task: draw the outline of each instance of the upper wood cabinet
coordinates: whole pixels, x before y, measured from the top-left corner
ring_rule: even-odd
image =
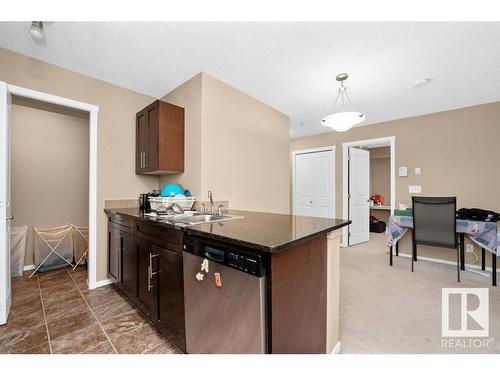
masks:
[[[165,102],[157,100],[136,114],[136,174],[161,174],[180,173],[184,172],[184,108]]]

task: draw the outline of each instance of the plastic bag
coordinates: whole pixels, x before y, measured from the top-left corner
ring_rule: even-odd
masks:
[[[26,247],[27,238],[28,226],[24,226],[16,227],[11,227],[10,241],[11,253],[10,261],[11,265],[11,277],[18,277],[23,275],[25,253]]]

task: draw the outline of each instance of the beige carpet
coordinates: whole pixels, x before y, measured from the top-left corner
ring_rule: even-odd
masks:
[[[341,249],[341,333],[342,353],[500,353],[500,287],[491,287],[491,277],[486,277],[462,270],[460,284],[456,279],[456,267],[419,260],[415,265],[415,272],[411,274],[411,259],[403,257],[394,257],[394,267],[389,267],[389,256],[384,234],[372,234],[371,241],[363,244]],[[459,287],[470,288],[489,288],[489,347],[475,348],[442,348],[441,320],[442,287],[453,288]],[[450,301],[450,309],[458,313],[451,313],[451,328],[459,328],[459,297]],[[477,305],[477,299],[473,297],[468,299],[469,309]],[[478,328],[472,320],[468,328]],[[466,337],[465,345],[471,344]]]

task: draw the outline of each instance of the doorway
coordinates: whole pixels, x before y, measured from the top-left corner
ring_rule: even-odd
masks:
[[[335,215],[335,146],[327,146],[329,147],[302,150],[292,152],[292,188],[293,210],[293,215],[310,216],[328,218],[333,218]]]
[[[11,124],[11,118],[12,96],[16,97],[71,109],[87,112],[89,117],[88,196],[88,252],[88,285],[89,289],[97,288],[96,275],[97,267],[96,263],[97,201],[97,114],[100,109],[96,106],[8,84],[0,81],[0,205],[0,217],[6,218],[0,221],[0,324],[4,324],[7,320],[11,303],[10,247],[10,230],[13,217],[11,211]]]
[[[343,228],[342,246],[349,246],[368,241],[370,237],[370,214],[386,212],[382,216],[387,216],[393,213],[395,205],[395,136],[371,139],[343,143],[343,218],[351,220],[352,224]],[[371,163],[378,168],[379,161],[375,162],[375,158],[371,158],[370,154],[381,154],[380,150],[387,148],[387,165],[389,180],[386,187],[381,188],[379,184],[372,181],[370,170]],[[383,203],[373,207],[373,195],[383,195],[378,191],[373,191],[375,185],[378,190],[384,191]],[[384,169],[377,169],[378,173],[382,173]]]

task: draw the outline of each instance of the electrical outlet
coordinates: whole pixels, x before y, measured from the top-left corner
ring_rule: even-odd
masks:
[[[475,252],[474,251],[474,245],[472,244],[466,244],[466,252],[471,253]]]

